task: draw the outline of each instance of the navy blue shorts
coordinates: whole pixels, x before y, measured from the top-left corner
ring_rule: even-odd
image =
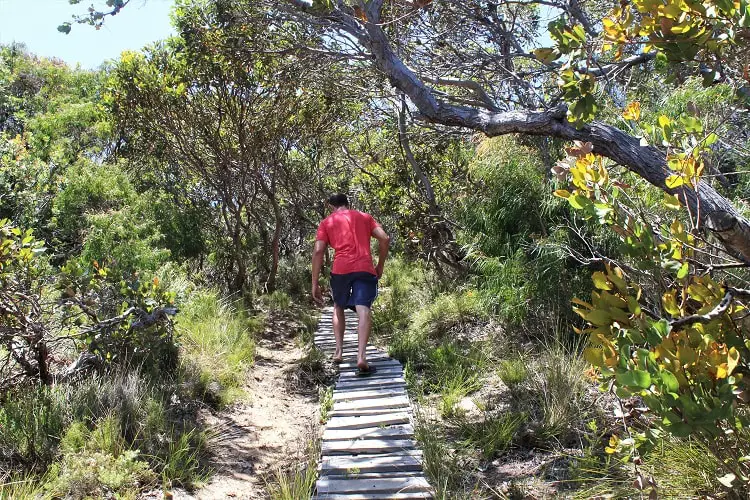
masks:
[[[354,272],[356,273],[338,274],[330,274],[330,284],[335,305],[355,310],[357,305],[367,306],[369,309],[377,296],[377,286],[378,280],[377,276],[367,272]]]

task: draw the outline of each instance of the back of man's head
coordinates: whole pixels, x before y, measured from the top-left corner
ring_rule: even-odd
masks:
[[[336,208],[341,207],[349,207],[349,203],[348,199],[346,195],[341,193],[332,195],[328,199],[328,203],[332,206]]]

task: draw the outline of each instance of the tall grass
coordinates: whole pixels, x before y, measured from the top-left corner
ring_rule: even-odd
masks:
[[[271,478],[266,480],[266,492],[271,500],[289,500],[308,499],[312,495],[317,477],[317,461],[321,451],[319,438],[308,441],[304,455],[304,459],[285,468],[279,467],[275,469]],[[318,436],[318,429],[312,426],[308,434],[314,436]]]
[[[183,369],[187,375],[194,373],[194,389],[199,397],[205,398],[220,407],[231,403],[242,395],[242,389],[248,369],[253,365],[255,352],[255,336],[262,327],[261,319],[251,317],[241,308],[220,297],[216,292],[204,291],[196,293],[183,309],[176,327],[183,345]]]

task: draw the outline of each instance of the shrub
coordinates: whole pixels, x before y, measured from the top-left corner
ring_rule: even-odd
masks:
[[[480,422],[461,422],[459,426],[459,433],[464,445],[478,448],[485,459],[489,460],[508,449],[517,438],[517,433],[526,420],[526,416],[522,414],[504,413],[490,418],[485,413],[485,419]]]
[[[439,295],[414,313],[409,329],[432,339],[440,339],[455,328],[487,317],[479,301],[476,292],[470,291]]]
[[[286,292],[277,290],[270,294],[264,295],[261,298],[262,303],[266,306],[269,311],[274,312],[281,312],[289,310],[292,303],[291,297]]]
[[[60,389],[41,387],[33,391],[21,390],[5,394],[0,410],[0,451],[4,457],[12,457],[25,463],[44,465],[51,463],[57,452],[57,447],[65,429],[68,412],[65,395]]]
[[[142,485],[154,482],[156,478],[155,474],[149,469],[148,463],[137,459],[138,452],[128,450],[117,456],[101,452],[82,452],[64,456],[60,463],[53,465],[53,473],[57,477],[44,487],[53,497],[63,497],[72,499],[99,498],[110,496],[116,493],[119,497],[130,496],[134,497]]]
[[[517,359],[502,360],[499,362],[497,370],[498,375],[503,382],[509,387],[514,387],[526,381],[529,375],[526,362],[522,359],[516,358]]]
[[[426,284],[427,274],[420,264],[408,262],[397,258],[392,258],[385,267],[384,273],[379,283],[379,295],[373,306],[373,332],[377,335],[388,337],[404,333],[408,328],[411,314],[422,306],[429,299]]]
[[[249,316],[242,308],[234,306],[214,292],[206,291],[195,293],[189,302],[185,304],[176,328],[183,342],[184,358],[183,371],[197,396],[201,398],[209,398],[209,402],[221,406],[231,403],[240,395],[247,371],[253,365],[255,352],[255,336],[262,326],[261,320]]]
[[[529,362],[525,382],[510,385],[510,405],[517,413],[526,415],[532,444],[539,445],[549,448],[554,441],[564,446],[582,431],[583,422],[588,420],[590,410],[587,395],[590,384],[585,375],[586,363],[576,351],[570,352],[559,343],[544,347],[542,351]]]

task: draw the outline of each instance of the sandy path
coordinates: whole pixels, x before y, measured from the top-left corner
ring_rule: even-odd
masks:
[[[249,499],[268,498],[266,491],[266,481],[273,481],[273,472],[278,468],[304,462],[308,441],[317,437],[319,414],[317,388],[301,389],[291,381],[299,360],[305,356],[305,350],[297,346],[292,338],[269,338],[279,333],[272,333],[258,341],[255,365],[251,371],[246,389],[249,401],[240,404],[223,414],[205,416],[205,424],[220,433],[211,446],[214,454],[212,465],[216,473],[205,487],[190,494],[183,492],[175,492],[174,499],[215,499],[226,498]]]

